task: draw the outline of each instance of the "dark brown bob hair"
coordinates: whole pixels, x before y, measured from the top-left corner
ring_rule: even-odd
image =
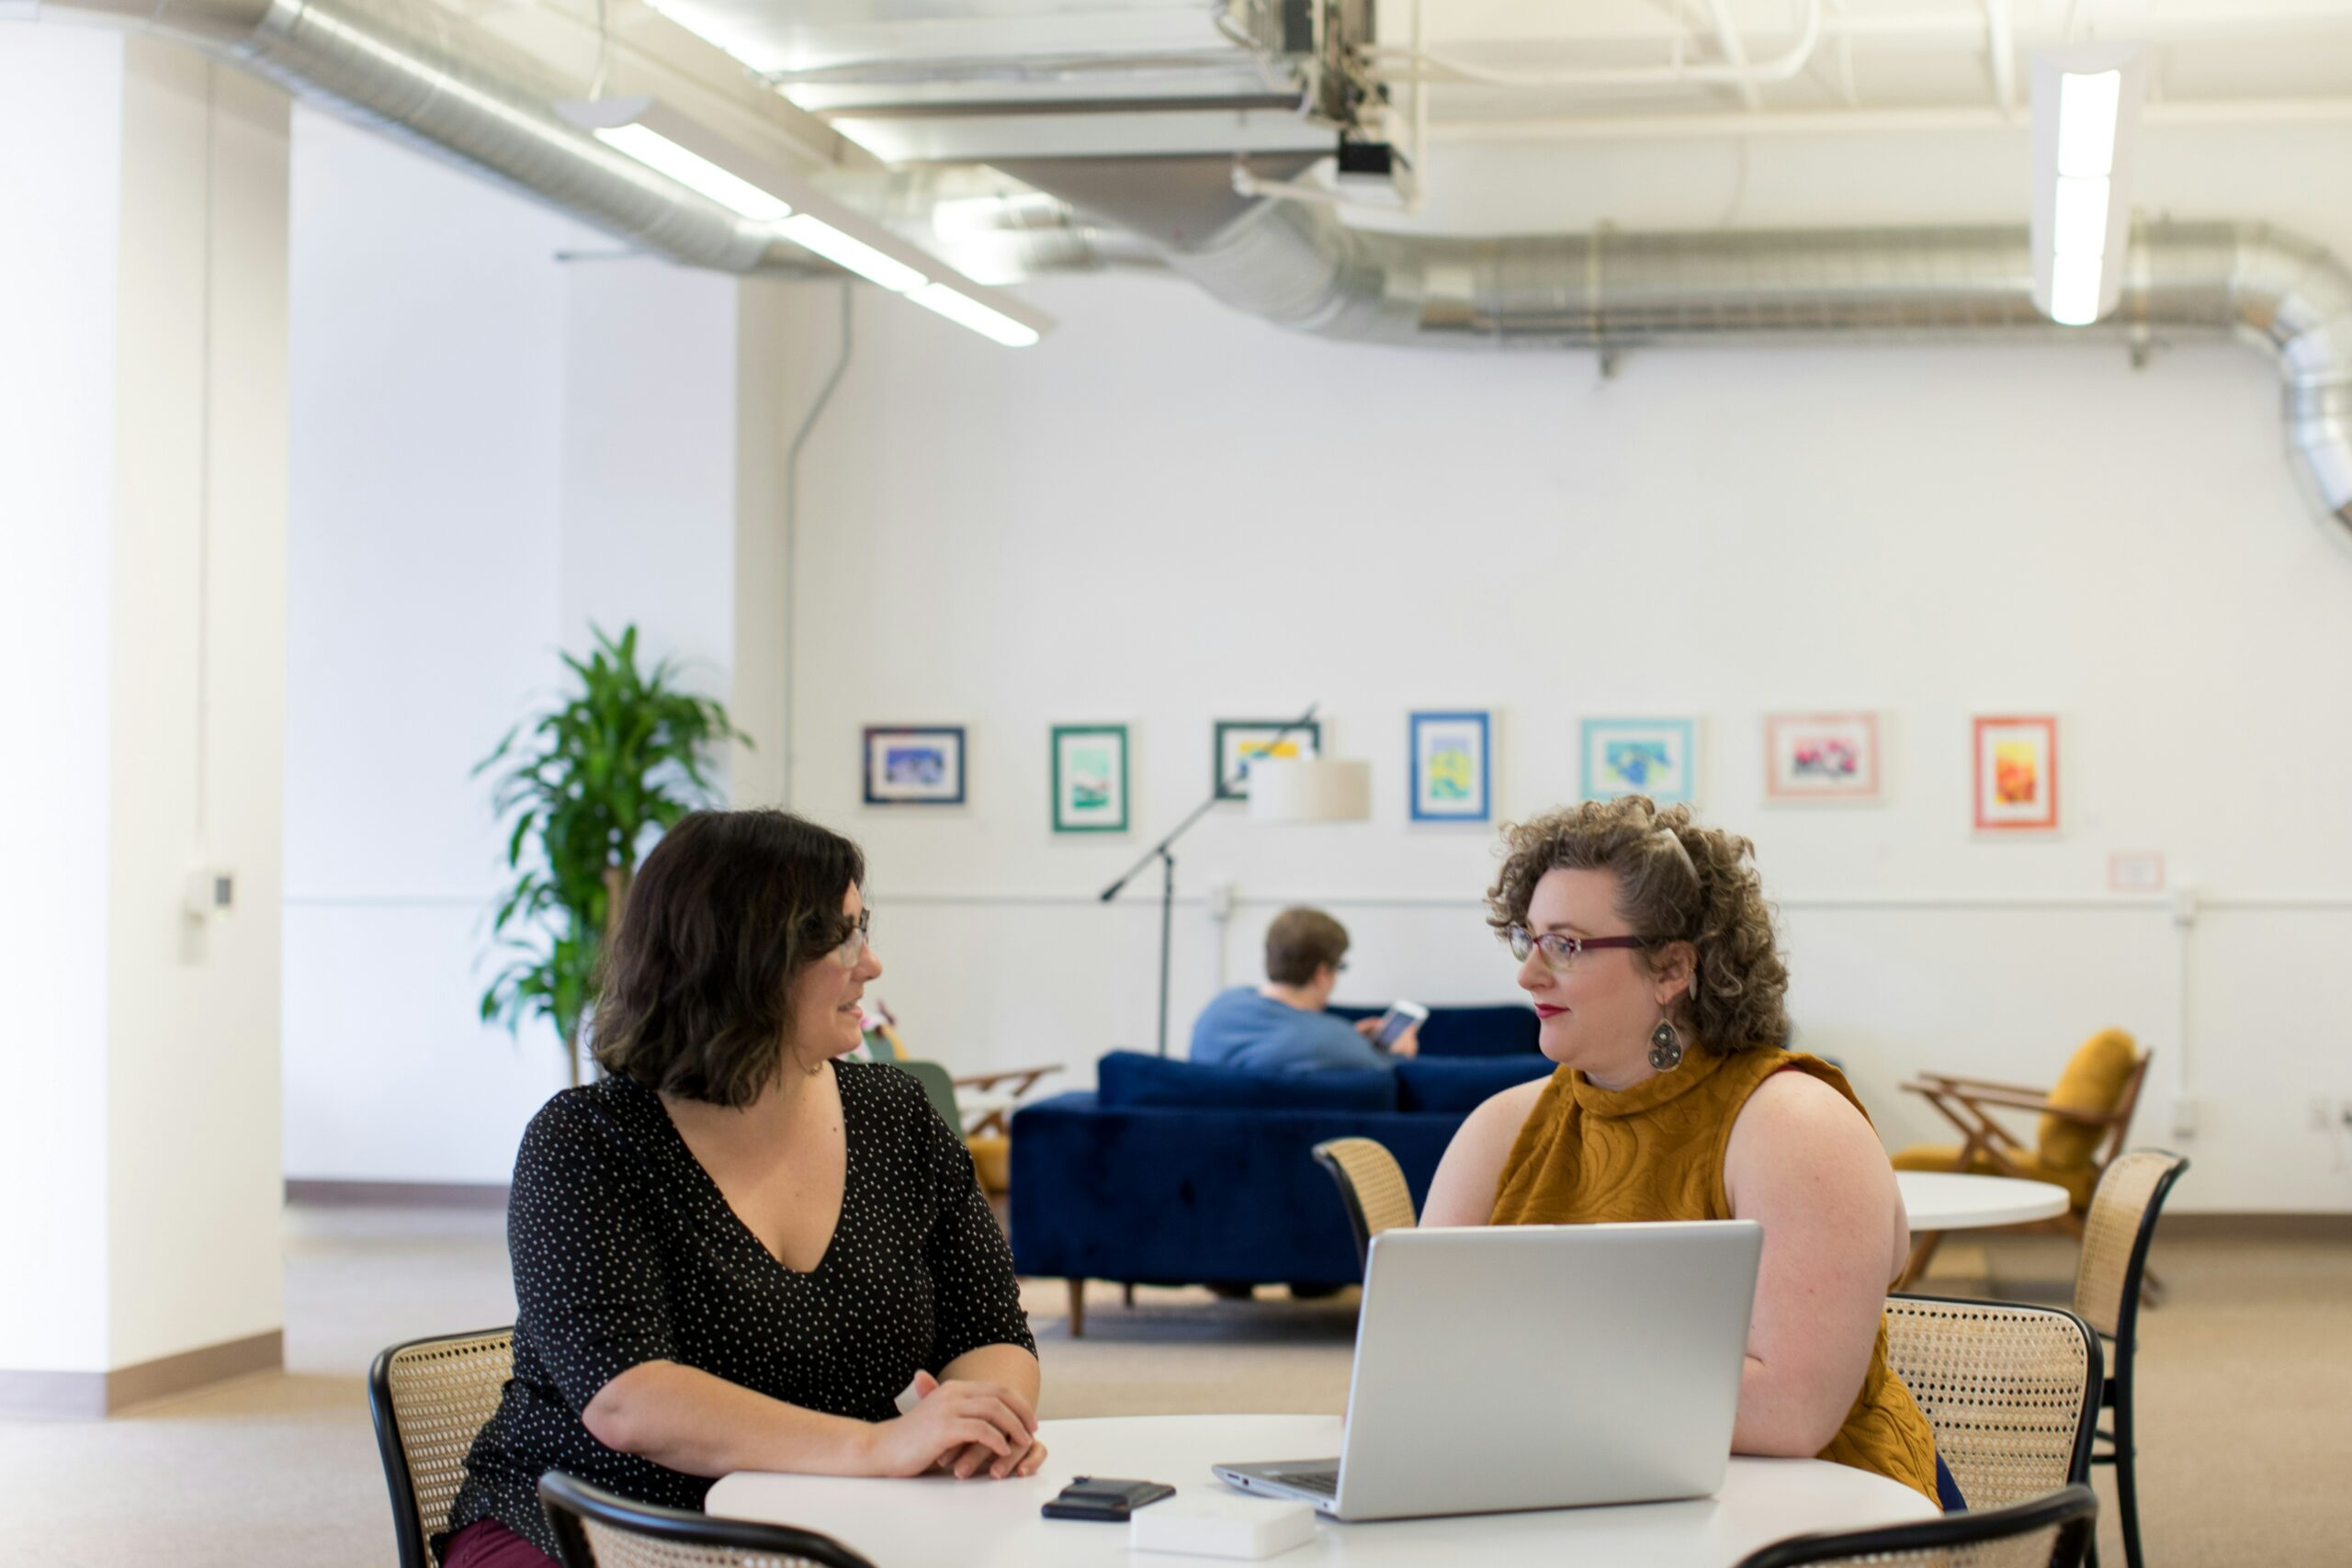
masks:
[[[738,1108],[753,1103],[782,1066],[790,984],[800,971],[846,942],[852,926],[841,912],[844,897],[865,874],[862,853],[852,840],[795,815],[775,809],[691,812],[668,830],[636,874],[617,931],[604,953],[591,1044],[601,1067],[662,1093]]]

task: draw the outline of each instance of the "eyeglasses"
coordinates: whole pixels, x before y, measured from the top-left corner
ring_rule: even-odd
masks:
[[[1589,950],[1645,947],[1651,944],[1653,939],[1634,935],[1581,938],[1555,932],[1533,933],[1520,924],[1511,924],[1502,934],[1514,958],[1522,963],[1532,953],[1541,951],[1545,966],[1555,973],[1567,973],[1578,954]]]
[[[844,970],[854,970],[864,956],[868,945],[873,910],[869,908],[861,910],[845,938],[831,952],[830,956]]]

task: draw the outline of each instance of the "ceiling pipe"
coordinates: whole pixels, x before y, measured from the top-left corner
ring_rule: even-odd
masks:
[[[1374,343],[1621,349],[1665,344],[1972,339],[2139,341],[2156,332],[2228,333],[2271,355],[2281,374],[2287,443],[2297,478],[2320,513],[2352,530],[2352,273],[2320,245],[2256,224],[2150,224],[2133,233],[2120,304],[2097,327],[2057,328],[2030,304],[2031,259],[2023,228],[1453,238],[1374,233],[1347,227],[1328,206],[1245,199],[1233,194],[1228,160],[1032,160],[1004,172],[1154,241],[1175,269],[1226,303],[1301,332]],[[557,118],[550,105],[578,85],[431,0],[51,0],[48,8],[159,33],[241,64],[351,117],[677,262],[723,270],[807,269],[804,254],[601,145]],[[1052,244],[1081,255],[1090,248],[1063,233]]]
[[[1261,200],[1201,239],[1198,227],[1159,234],[1172,268],[1226,304],[1299,332],[1342,340],[1430,346],[1620,350],[1678,344],[2007,341],[2146,344],[2154,335],[2227,334],[2268,355],[2280,375],[2286,443],[2296,479],[2318,513],[2352,531],[2352,272],[2323,246],[2271,226],[2245,223],[2147,223],[2132,232],[2120,305],[2094,327],[2058,327],[2032,304],[2030,239],[2024,227],[1565,235],[1464,239],[1374,232],[1350,227],[1329,207]],[[1063,177],[1058,168],[1036,160],[1006,170],[1049,190]],[[1065,195],[1082,204],[1093,182],[1080,171]],[[1118,209],[1132,224],[1143,204],[1130,189]]]
[[[474,175],[483,175],[638,247],[685,265],[733,272],[816,270],[806,253],[604,146],[556,116],[554,102],[580,96],[582,85],[432,0],[46,0],[40,15],[104,21],[169,39],[245,68],[368,129],[376,130]],[[745,95],[766,91],[746,78]]]

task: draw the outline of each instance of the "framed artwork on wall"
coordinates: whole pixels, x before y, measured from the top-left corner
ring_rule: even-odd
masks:
[[[1051,729],[1052,827],[1055,833],[1123,833],[1128,829],[1127,792],[1128,730],[1125,725],[1055,726]]]
[[[1248,760],[1257,756],[1312,759],[1320,756],[1321,722],[1313,721],[1284,730],[1287,720],[1247,721],[1219,720],[1214,724],[1213,752],[1214,783],[1217,800],[1248,800],[1247,780],[1243,775]]]
[[[956,806],[965,804],[966,729],[956,727],[867,727],[864,732],[864,803],[869,806]]]
[[[1879,804],[1883,798],[1878,715],[1862,713],[1774,714],[1765,716],[1766,798],[1769,803]]]
[[[1408,714],[1409,817],[1413,822],[1487,823],[1492,819],[1490,713],[1484,711],[1449,711]]]
[[[1604,800],[1633,793],[1646,795],[1659,805],[1686,804],[1695,801],[1697,769],[1695,720],[1689,718],[1584,719],[1580,732],[1580,784],[1585,799]]]
[[[2059,827],[2057,718],[2052,716],[1984,716],[1973,718],[1973,827],[1980,831],[2052,830]]]

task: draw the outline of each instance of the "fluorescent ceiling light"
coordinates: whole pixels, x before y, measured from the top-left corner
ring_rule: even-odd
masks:
[[[666,176],[756,222],[782,220],[793,211],[791,204],[645,126],[632,123],[592,131],[598,140]]]
[[[2100,315],[2103,258],[2097,254],[2060,255],[2054,259],[2048,314],[2059,324],[2075,326],[2095,323]]]
[[[2063,177],[2105,177],[2113,168],[2122,74],[2119,69],[2092,73],[2064,73],[2061,79],[2056,172]]]
[[[557,103],[560,116],[612,148],[754,222],[769,225],[774,235],[1007,346],[1029,346],[1054,323],[1012,297],[974,281],[882,224],[826,194],[794,163],[743,145],[653,97],[633,96]]]
[[[777,226],[785,238],[892,292],[906,293],[922,288],[930,281],[924,273],[819,219],[805,213],[788,219]]]
[[[2073,178],[2063,175],[2056,180],[2052,245],[2056,256],[2085,255],[2096,259],[2103,255],[2109,224],[2110,183],[2106,177]]]
[[[2135,45],[2098,44],[2043,51],[2033,60],[2034,175],[2031,234],[2035,300],[2057,323],[2089,325],[2112,309],[2120,295],[2126,219],[2129,211],[2129,152],[2141,96],[2142,62]]]
[[[914,302],[1009,347],[1027,347],[1038,342],[1042,334],[1035,329],[942,283],[931,283],[904,296]]]

